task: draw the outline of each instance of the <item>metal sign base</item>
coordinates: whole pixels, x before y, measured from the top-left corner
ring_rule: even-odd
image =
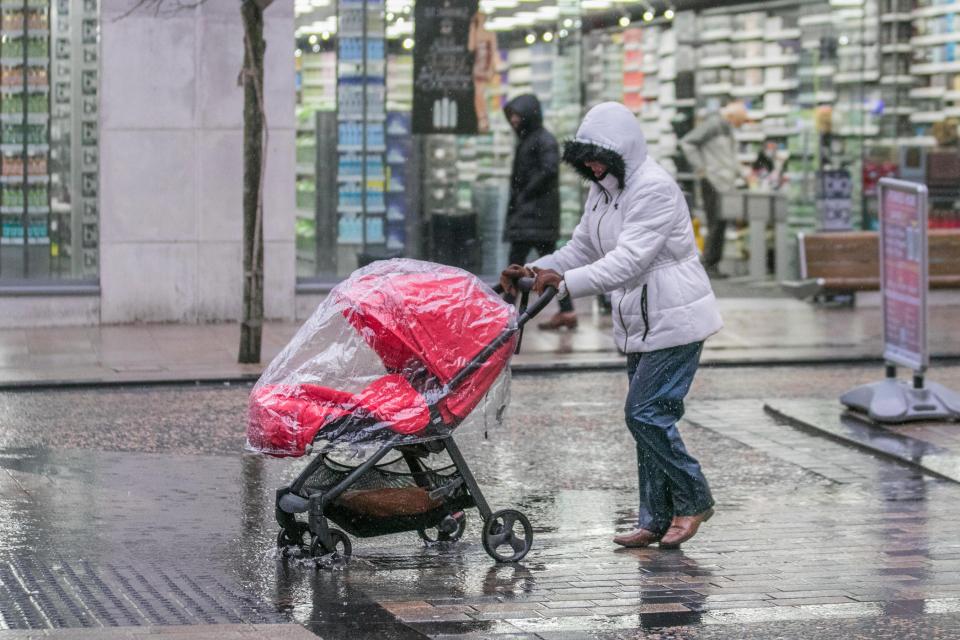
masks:
[[[887,378],[882,381],[857,387],[841,396],[840,401],[849,408],[862,412],[877,422],[896,423],[924,420],[960,420],[960,394],[933,382],[924,381],[922,388],[916,388],[907,382],[893,378]]]

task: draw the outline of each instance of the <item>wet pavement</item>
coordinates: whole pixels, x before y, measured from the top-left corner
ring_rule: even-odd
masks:
[[[0,388],[57,384],[256,379],[263,365],[241,365],[236,362],[239,328],[235,323],[197,325],[149,324],[84,327],[40,327],[0,330]],[[721,298],[720,305],[726,327],[706,343],[702,361],[717,364],[772,364],[878,361],[882,352],[882,321],[879,307],[830,308],[769,295],[751,298]],[[533,322],[525,333],[522,353],[514,359],[514,369],[533,371],[569,368],[618,368],[621,359],[612,340],[610,315],[602,315],[588,299],[577,307],[580,324],[576,331],[540,331]],[[960,359],[960,306],[931,306],[928,333],[934,359]],[[286,345],[301,323],[264,322],[262,359],[264,366]]]
[[[612,533],[631,527],[637,501],[633,445],[623,424],[624,373],[602,372],[515,376],[508,422],[484,439],[482,429],[459,432],[457,440],[493,508],[515,507],[527,513],[535,528],[534,549],[520,565],[495,565],[481,548],[477,512],[469,512],[466,534],[457,544],[424,546],[414,533],[353,540],[354,559],[348,567],[318,569],[302,560],[278,561],[274,547],[273,490],[293,477],[305,461],[265,459],[241,454],[246,384],[0,392],[0,629],[0,640],[25,637],[29,628],[59,638],[141,637],[149,628],[160,635],[300,638],[305,630],[323,638],[760,638],[960,638],[960,485],[805,432],[763,411],[770,397],[824,407],[849,387],[880,375],[876,367],[774,367],[760,369],[702,369],[681,427],[690,450],[701,459],[717,500],[717,515],[679,551],[614,549]],[[943,367],[936,376],[947,385],[960,381],[960,367]]]

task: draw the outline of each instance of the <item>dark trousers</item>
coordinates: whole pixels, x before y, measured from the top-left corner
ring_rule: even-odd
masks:
[[[703,179],[701,183],[701,193],[705,211],[708,235],[706,239],[703,258],[704,266],[709,269],[716,268],[722,259],[725,239],[725,233],[727,222],[721,215],[721,209],[720,194],[707,179]]]
[[[556,241],[513,241],[510,245],[508,264],[525,264],[528,256],[531,250],[536,250],[537,254],[541,257],[556,251]],[[574,311],[573,304],[570,295],[559,301],[560,312],[570,312]]]
[[[627,365],[630,382],[625,408],[626,424],[636,442],[639,486],[639,509],[638,526],[659,535],[667,531],[674,516],[688,516],[698,514],[712,507],[714,503],[709,486],[697,460],[688,453],[676,425],[684,412],[684,401],[698,366],[703,343],[698,342],[650,352],[628,354]]]

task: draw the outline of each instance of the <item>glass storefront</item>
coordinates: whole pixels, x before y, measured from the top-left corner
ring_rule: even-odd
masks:
[[[99,29],[97,0],[4,0],[0,6],[0,73],[0,149],[2,156],[0,203],[0,283],[9,284],[57,281],[95,280],[98,274],[98,47]]]
[[[334,281],[373,258],[403,255],[454,264],[488,276],[505,265],[507,248],[502,236],[514,135],[501,113],[504,102],[521,93],[535,93],[544,105],[546,127],[560,140],[571,136],[586,109],[603,100],[620,100],[638,115],[653,155],[674,173],[694,202],[696,187],[677,142],[704,114],[737,99],[746,105],[751,120],[735,133],[748,189],[773,192],[787,201],[792,233],[825,228],[874,228],[876,224],[875,182],[885,174],[920,180],[945,144],[955,151],[960,102],[960,3],[944,0],[826,0],[729,3],[687,2],[611,2],[607,0],[479,0],[498,53],[495,76],[484,88],[490,131],[479,135],[410,135],[415,39],[413,0],[339,0],[297,0],[298,146],[298,276],[304,281]],[[580,215],[582,184],[565,167],[561,173],[562,233],[568,237]],[[931,218],[932,226],[960,226],[957,193],[946,188],[939,190]],[[746,249],[746,224],[731,226],[727,253],[733,258]],[[349,12],[366,8],[366,20],[352,18]]]

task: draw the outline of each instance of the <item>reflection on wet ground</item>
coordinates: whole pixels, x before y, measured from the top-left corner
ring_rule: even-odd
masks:
[[[861,413],[849,410],[838,411],[835,405],[828,403],[817,405],[807,402],[779,399],[765,402],[765,410],[786,420],[798,428],[810,431],[919,467],[927,472],[960,483],[960,429],[956,423],[927,421],[898,424],[880,424]]]
[[[693,541],[677,551],[615,549],[609,540],[615,531],[632,527],[636,497],[634,448],[622,423],[623,375],[590,373],[553,377],[517,377],[508,424],[483,439],[481,431],[460,433],[457,440],[493,507],[522,509],[535,525],[534,549],[521,565],[495,565],[481,548],[479,519],[473,510],[461,543],[425,547],[413,533],[354,541],[354,561],[346,568],[317,571],[303,560],[279,561],[274,550],[273,491],[296,474],[306,460],[272,460],[221,452],[221,423],[215,418],[205,427],[203,416],[244,403],[245,389],[138,390],[147,408],[174,403],[187,435],[158,433],[147,415],[112,415],[121,428],[76,418],[68,448],[36,442],[36,421],[5,422],[0,439],[32,445],[0,450],[0,626],[23,628],[297,621],[324,638],[492,637],[591,638],[637,637],[646,630],[680,626],[684,637],[728,637],[713,629],[748,624],[757,630],[816,624],[851,632],[877,625],[903,630],[898,620],[923,616],[928,638],[960,619],[960,546],[956,508],[960,487],[803,433],[764,414],[760,400],[693,400],[683,430],[689,448],[701,459],[718,501],[718,514]],[[161,453],[143,453],[111,445],[125,429],[137,443],[166,442]],[[111,405],[110,393],[89,392],[89,404]]]

